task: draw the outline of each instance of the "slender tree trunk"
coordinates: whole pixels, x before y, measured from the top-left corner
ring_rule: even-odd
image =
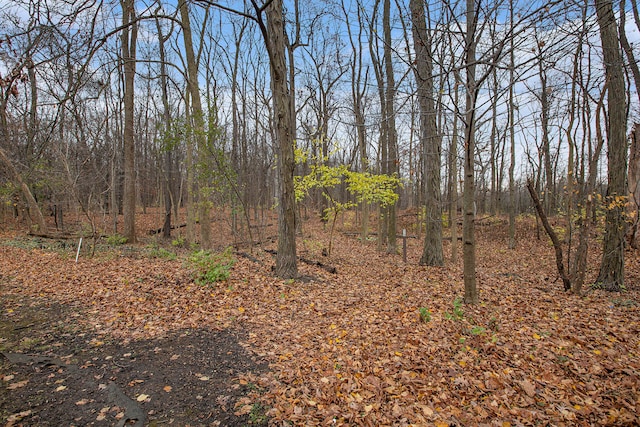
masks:
[[[633,47],[628,40],[626,33],[625,22],[626,0],[620,0],[620,9],[621,11],[620,16],[619,31],[620,43],[624,52],[627,57],[628,66],[631,70],[636,91],[636,95],[640,102],[640,67],[634,53]],[[632,3],[634,13],[637,13],[637,3],[633,0]]]
[[[455,113],[452,125],[452,136],[449,151],[449,180],[450,184],[449,189],[450,198],[449,209],[449,219],[451,239],[451,262],[455,264],[458,260],[458,221],[457,217],[458,209],[458,161],[457,157],[458,145],[458,115]],[[459,83],[456,77],[454,92],[454,103],[457,105],[459,97]]]
[[[420,141],[422,148],[424,167],[425,185],[426,231],[422,255],[420,261],[420,265],[439,266],[444,265],[444,258],[442,244],[441,176],[441,140],[436,127],[436,112],[433,98],[434,94],[432,70],[433,70],[432,59],[430,48],[430,39],[427,32],[424,4],[421,0],[410,0],[412,27],[415,55],[415,64],[413,68],[417,84],[417,94],[420,111]]]
[[[632,247],[637,249],[639,246],[638,241],[638,237],[640,234],[640,123],[635,123],[634,128],[631,134],[630,156],[629,163],[628,181],[629,187],[629,196],[631,208],[635,211],[635,218],[629,234],[629,242]]]
[[[123,213],[124,220],[123,233],[129,243],[136,243],[135,215],[136,205],[136,185],[135,152],[134,113],[135,108],[134,99],[134,83],[136,67],[136,52],[138,25],[136,21],[135,0],[121,0],[123,15],[123,29],[121,34],[122,54],[122,63],[124,74],[124,128],[123,132],[124,158],[124,180]]]
[[[475,147],[475,112],[477,91],[475,78],[476,27],[475,0],[466,0],[467,7],[466,16],[467,20],[466,49],[466,96],[465,135],[463,209],[464,213],[463,222],[463,258],[464,264],[463,268],[465,295],[464,299],[465,303],[474,304],[479,301],[476,283],[475,227],[475,211],[474,207],[475,195],[474,161]]]
[[[195,55],[190,20],[190,15],[187,0],[180,0],[179,4],[187,64],[187,71],[188,77],[187,86],[190,94],[192,115],[194,126],[194,133],[198,154],[206,153],[206,135],[204,115],[198,80],[198,60]],[[212,243],[208,201],[202,191],[202,188],[206,186],[206,183],[200,181],[199,202],[198,200],[201,244],[204,248],[210,248]]]
[[[624,241],[626,224],[624,220],[624,208],[623,197],[627,195],[626,184],[627,151],[626,136],[626,103],[625,86],[621,55],[615,17],[611,0],[595,0],[595,4],[602,45],[608,89],[607,103],[609,112],[608,117],[607,137],[608,155],[608,179],[606,220],[602,261],[597,282],[607,290],[618,291],[624,288]]]
[[[514,41],[512,36],[510,39],[510,55],[509,84],[509,129],[510,155],[509,178],[509,216],[508,249],[516,249],[515,229],[516,215],[515,180],[515,164],[516,160],[515,149],[515,96],[514,92],[515,82],[515,62]],[[514,11],[513,0],[510,0],[510,22],[513,26],[514,18]]]
[[[385,71],[386,77],[386,90],[385,94],[386,112],[387,144],[388,153],[387,166],[387,173],[391,175],[398,172],[399,164],[397,144],[397,133],[395,119],[395,82],[392,58],[392,40],[390,18],[390,0],[384,0],[383,7],[384,56]],[[386,229],[387,233],[387,253],[397,253],[396,230],[397,215],[396,214],[396,203],[385,208],[387,225]]]
[[[158,34],[160,66],[160,80],[162,99],[163,111],[162,115],[164,123],[165,138],[168,138],[172,130],[171,117],[168,94],[168,83],[166,65],[165,44],[171,34],[164,36],[162,30],[159,18],[156,18],[156,26]],[[165,214],[163,226],[163,237],[167,239],[171,237],[171,220],[173,205],[172,189],[174,177],[173,174],[173,147],[164,144],[164,154],[163,195],[165,210]]]
[[[491,109],[492,109],[491,127],[490,138],[490,171],[491,179],[490,186],[489,209],[490,215],[496,215],[497,210],[499,185],[498,184],[498,153],[499,149],[498,120],[497,107],[499,96],[499,85],[497,73],[497,68],[494,68],[492,72],[492,93],[493,97]],[[492,33],[492,39],[494,36]]]
[[[186,187],[186,224],[185,241],[189,244],[196,244],[196,204],[195,200],[196,198],[194,150],[194,137],[192,129],[194,127],[192,121],[190,120],[191,116],[188,112],[191,111],[191,99],[190,92],[185,93],[185,107],[186,117],[185,126],[187,126],[187,130],[185,138],[185,151]]]
[[[538,63],[539,67],[539,77],[541,84],[540,103],[541,101],[541,117],[542,139],[543,157],[544,161],[545,179],[544,198],[543,196],[545,211],[554,214],[555,209],[553,184],[554,184],[549,133],[549,92],[548,92],[546,67],[541,58]]]
[[[357,45],[352,32],[349,20],[349,13],[344,8],[343,2],[343,10],[344,11],[352,54],[350,66],[351,68],[351,94],[353,106],[357,141],[357,148],[360,160],[360,168],[362,172],[369,172],[369,162],[367,148],[367,140],[365,114],[365,101],[366,87],[368,79],[368,74],[365,70],[363,75],[363,53],[362,38],[363,26],[361,8],[357,9],[358,26]],[[368,237],[369,219],[369,202],[363,201],[360,206],[362,216],[361,227],[361,242],[365,243]]]

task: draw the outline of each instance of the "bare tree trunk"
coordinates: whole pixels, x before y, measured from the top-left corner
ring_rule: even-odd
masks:
[[[387,160],[386,173],[391,175],[397,172],[399,168],[399,164],[397,144],[397,133],[395,119],[395,105],[394,105],[396,89],[392,59],[392,42],[390,18],[390,0],[384,0],[383,7],[384,57],[386,80],[385,102],[386,106],[386,119],[388,159]],[[392,204],[385,208],[386,213],[387,249],[388,253],[397,253],[396,230],[396,222],[397,218],[396,211],[396,204]]]
[[[457,217],[458,207],[458,161],[457,157],[458,143],[458,115],[455,113],[452,125],[452,136],[449,151],[449,192],[450,196],[449,211],[449,220],[451,239],[451,262],[455,264],[458,260],[458,221]],[[454,102],[456,106],[459,98],[459,83],[456,76],[454,91]]]
[[[515,81],[515,62],[514,41],[512,36],[510,42],[509,99],[509,127],[510,149],[509,184],[509,220],[508,245],[509,249],[516,249],[516,243],[515,232],[516,212],[515,185],[515,164],[516,160],[515,149],[515,97],[514,93]],[[514,0],[510,0],[510,24],[513,25],[514,19],[514,8],[513,4]]]
[[[541,57],[538,62],[539,68],[539,77],[541,84],[541,91],[540,95],[541,111],[542,143],[545,175],[544,202],[545,210],[552,213],[556,210],[554,201],[555,196],[553,188],[553,169],[551,159],[551,153],[549,133],[549,98],[546,69]]]
[[[571,289],[571,284],[570,279],[565,269],[563,256],[562,245],[557,235],[550,224],[544,211],[542,204],[539,199],[536,192],[532,180],[527,180],[527,186],[537,212],[545,230],[552,241],[554,247],[555,253],[557,270],[563,282],[564,290],[567,291]]]
[[[441,140],[436,127],[436,114],[433,97],[434,92],[432,71],[433,67],[430,49],[430,40],[427,31],[424,6],[424,2],[417,0],[410,0],[413,39],[416,58],[413,69],[417,84],[417,94],[420,110],[420,139],[422,148],[424,167],[425,185],[426,231],[422,255],[420,261],[420,265],[442,266],[444,262],[442,243],[441,179]]]
[[[361,39],[363,26],[361,9],[357,8],[358,25],[357,44],[354,40],[354,36],[351,31],[351,26],[349,20],[349,14],[344,7],[344,2],[342,5],[347,23],[347,30],[351,47],[352,54],[351,61],[351,94],[353,106],[357,141],[357,148],[360,159],[360,168],[362,172],[369,172],[369,160],[367,150],[365,111],[365,100],[366,88],[368,80],[368,74],[365,70],[363,75],[363,48]],[[368,235],[369,221],[369,202],[363,201],[360,206],[362,216],[361,229],[361,242],[365,243]]]
[[[136,19],[135,0],[120,0],[123,13],[123,27],[121,35],[122,53],[122,63],[124,74],[124,129],[123,134],[124,156],[124,180],[123,213],[124,220],[123,233],[129,243],[136,243],[136,237],[135,219],[136,201],[135,141],[134,126],[134,84],[136,65],[136,50],[138,26]]]
[[[607,102],[609,111],[607,132],[608,148],[608,177],[607,200],[609,207],[606,211],[606,220],[603,253],[601,265],[597,283],[606,289],[614,291],[619,291],[624,288],[624,241],[626,224],[624,220],[624,203],[620,203],[623,197],[627,195],[626,184],[627,149],[626,140],[626,103],[624,78],[615,17],[611,0],[595,0],[595,4],[602,45],[608,89],[608,95]]]
[[[185,140],[185,146],[186,192],[186,224],[185,241],[189,244],[196,244],[196,219],[197,215],[196,210],[196,198],[194,148],[194,136],[192,131],[187,130]],[[190,91],[185,92],[185,112],[191,111],[191,100]],[[189,119],[191,115],[187,114],[186,126],[190,129],[193,127]]]
[[[640,101],[640,66],[638,65],[633,48],[627,39],[625,24],[626,0],[620,0],[620,8],[621,12],[620,14],[619,31],[620,43],[627,58],[628,65],[631,70],[636,91],[636,94]],[[634,12],[637,13],[637,5],[635,0],[632,0],[632,4]]]
[[[281,278],[295,278],[298,274],[296,254],[295,225],[295,198],[293,178],[295,165],[293,140],[289,92],[287,82],[287,74],[285,50],[283,11],[283,0],[274,0],[267,6],[266,13],[267,22],[266,26],[265,39],[270,60],[271,85],[273,94],[273,104],[278,152],[278,180],[280,188],[280,199],[278,205],[278,247],[275,271],[276,275]]]
[[[574,261],[570,271],[572,291],[574,293],[580,296],[585,279],[589,241],[589,233],[594,223],[588,219],[593,205],[593,195],[596,183],[597,171],[597,167],[603,145],[604,145],[604,139],[600,123],[600,117],[604,101],[604,90],[602,96],[598,102],[596,110],[596,146],[589,160],[588,171],[588,175],[582,193],[582,198],[584,206],[584,213],[579,221],[578,244],[574,257]]]
[[[476,283],[475,228],[475,216],[474,204],[475,196],[474,160],[475,150],[475,112],[477,92],[475,76],[476,28],[475,0],[467,0],[466,16],[467,20],[466,29],[466,56],[465,60],[466,72],[466,99],[464,171],[463,209],[464,213],[463,222],[463,258],[464,264],[463,268],[465,295],[464,299],[465,303],[475,304],[479,301]]]
[[[167,36],[163,35],[159,18],[156,18],[156,26],[158,35],[160,66],[160,80],[163,110],[163,115],[165,138],[169,138],[169,133],[172,131],[171,116],[168,95],[168,84],[165,53],[165,44],[171,35],[171,30]],[[163,194],[165,210],[165,214],[163,226],[163,237],[167,239],[171,237],[171,220],[173,205],[172,189],[174,180],[173,167],[173,147],[164,146],[164,171]]]
[[[191,96],[191,108],[194,127],[194,134],[198,153],[206,152],[206,134],[203,110],[198,81],[198,61],[195,55],[192,34],[189,11],[187,0],[180,0],[179,4],[187,64],[187,72],[188,74],[187,87]],[[210,222],[208,202],[205,198],[204,194],[200,191],[198,204],[199,208],[199,216],[201,245],[205,248],[211,248],[211,226]],[[206,185],[200,185],[201,188]]]
[[[631,136],[629,167],[628,177],[630,205],[635,212],[634,222],[630,229],[629,238],[630,245],[636,249],[639,247],[638,240],[640,233],[640,123],[635,123]]]

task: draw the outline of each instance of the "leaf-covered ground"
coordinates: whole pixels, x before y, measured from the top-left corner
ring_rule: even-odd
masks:
[[[23,302],[37,298],[76,310],[75,320],[100,341],[118,343],[122,348],[142,340],[162,340],[184,330],[244,331],[244,341],[255,359],[268,363],[268,369],[256,369],[238,373],[236,381],[260,392],[237,397],[232,409],[237,416],[248,415],[256,406],[264,408],[272,425],[448,425],[452,426],[493,425],[638,425],[640,409],[640,264],[637,252],[627,252],[627,292],[616,294],[590,288],[582,298],[564,293],[556,274],[552,248],[546,238],[538,240],[531,219],[518,223],[518,249],[506,249],[506,225],[499,221],[478,225],[477,274],[481,305],[471,306],[455,303],[463,294],[461,262],[438,268],[418,266],[422,241],[408,238],[408,263],[399,256],[377,252],[375,241],[363,244],[353,235],[335,233],[331,256],[321,256],[329,237],[320,224],[306,224],[298,243],[300,255],[338,268],[335,274],[313,265],[299,264],[305,280],[285,281],[272,277],[273,256],[257,248],[250,257],[238,255],[229,281],[208,287],[194,284],[180,259],[153,258],[148,246],[119,247],[75,260],[75,249],[22,248],[13,238],[0,247],[0,291],[5,299],[2,316],[7,316]],[[596,275],[599,243],[594,239],[588,278]],[[229,243],[221,223],[220,248]],[[451,241],[445,241],[445,253],[449,257]],[[195,412],[192,425],[208,425],[199,421]],[[4,388],[16,383],[2,381]]]

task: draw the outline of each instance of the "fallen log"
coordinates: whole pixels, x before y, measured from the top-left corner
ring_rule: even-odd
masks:
[[[328,272],[333,274],[337,274],[337,268],[333,266],[325,264],[319,261],[309,259],[298,256],[297,258],[302,262],[306,264],[316,266],[321,268]],[[268,249],[264,249],[266,250],[264,251],[273,255],[277,255],[277,251]]]
[[[151,235],[159,234],[164,231],[164,227],[159,227],[161,228],[150,230],[149,230],[148,234]],[[170,229],[173,230],[186,227],[187,225],[186,223],[178,225],[172,226],[171,225]]]

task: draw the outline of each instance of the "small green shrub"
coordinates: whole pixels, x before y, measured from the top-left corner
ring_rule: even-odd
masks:
[[[263,425],[267,423],[268,419],[266,415],[266,409],[259,403],[254,403],[251,408],[249,415],[250,423],[256,425]]]
[[[171,243],[173,247],[184,247],[185,243],[185,241],[184,237],[178,237],[174,239],[173,239]]]
[[[427,323],[431,321],[431,314],[430,310],[425,307],[421,307],[419,310],[420,318],[424,323]]]
[[[161,247],[153,247],[149,253],[150,257],[171,260],[175,260],[177,257],[176,253],[173,252]]]
[[[486,330],[484,327],[478,326],[474,326],[470,331],[471,334],[474,335],[480,335],[484,334]]]
[[[446,312],[444,314],[446,319],[451,320],[462,320],[464,316],[464,313],[462,309],[462,300],[458,297],[457,296],[453,302],[453,311],[452,313]]]
[[[127,243],[127,238],[118,234],[113,234],[115,235],[111,235],[106,238],[107,244],[113,246],[119,246]]]
[[[213,253],[207,250],[199,250],[192,253],[187,259],[188,266],[191,271],[192,277],[197,284],[202,285],[209,285],[216,282],[228,280],[232,268],[235,262],[232,253],[232,248],[230,247],[219,253]]]

